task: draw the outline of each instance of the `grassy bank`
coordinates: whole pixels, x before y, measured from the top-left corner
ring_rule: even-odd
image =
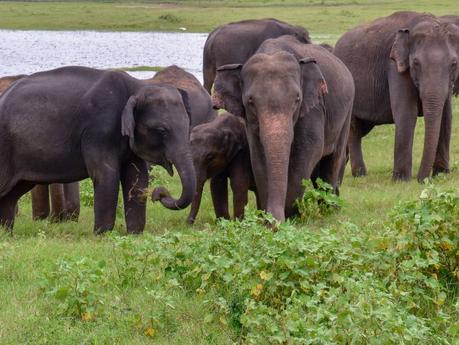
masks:
[[[459,14],[459,9],[455,0],[440,1],[420,0],[394,1],[347,0],[325,1],[267,1],[239,1],[235,2],[225,1],[176,1],[167,3],[133,2],[42,2],[0,2],[0,28],[7,29],[91,30],[134,31],[178,31],[183,28],[190,32],[209,32],[215,27],[224,23],[243,19],[273,17],[306,27],[314,34],[338,34],[360,23],[401,10],[417,10],[431,12],[439,15],[446,14]]]

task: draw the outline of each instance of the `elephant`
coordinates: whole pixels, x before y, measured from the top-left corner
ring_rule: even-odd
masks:
[[[0,125],[2,132],[0,139],[0,159],[3,168],[0,172],[0,225],[12,230],[15,216],[14,208],[18,199],[36,184],[69,183],[91,177],[94,187],[94,233],[99,234],[114,228],[120,181],[122,186],[126,225],[128,233],[138,233],[143,231],[145,224],[146,201],[145,192],[148,182],[147,162],[161,165],[172,175],[172,164],[176,167],[182,183],[182,191],[179,199],[174,199],[164,187],[153,191],[154,196],[167,208],[175,210],[186,208],[191,202],[196,188],[196,180],[189,142],[189,120],[186,110],[186,99],[177,88],[166,85],[155,85],[133,78],[124,72],[99,70],[85,67],[71,66],[33,74],[16,82],[0,98]]]
[[[294,35],[299,40],[304,43],[312,43],[308,32],[305,28],[298,26],[294,26],[278,20],[270,18],[271,19],[261,19],[245,20],[231,23],[220,26],[215,29],[209,34],[204,46],[203,59],[203,73],[204,87],[210,95],[216,74],[216,69],[220,66],[228,64],[243,64],[256,52],[259,47],[266,39],[278,37],[284,35]]]
[[[421,164],[416,179],[421,182],[431,175],[449,171],[449,150],[451,131],[451,96],[454,84],[458,76],[457,62],[459,51],[459,28],[455,25],[443,21],[430,14],[406,11],[396,12],[389,16],[380,18],[368,24],[356,27],[343,35],[335,45],[334,54],[344,62],[354,77],[356,89],[349,139],[349,148],[352,172],[353,176],[367,175],[367,171],[363,158],[361,143],[362,139],[374,126],[395,123],[395,136],[394,163],[392,176],[394,180],[411,180],[413,140],[417,117],[424,116],[425,124],[424,144]]]
[[[161,83],[171,85],[183,91],[186,95],[188,99],[190,123],[190,130],[198,125],[209,122],[216,118],[217,114],[212,105],[211,97],[203,87],[197,78],[176,65],[171,65],[155,74],[149,81],[153,83]]]
[[[211,178],[211,193],[216,217],[229,219],[227,179],[229,179],[233,194],[233,201],[234,217],[241,219],[244,215],[244,208],[248,201],[248,189],[255,191],[255,185],[251,167],[249,149],[245,129],[245,124],[242,118],[233,115],[229,113],[224,113],[211,122],[197,126],[192,130],[190,138],[192,155],[196,173],[197,183],[197,189],[191,205],[191,209],[187,221],[190,224],[194,223],[199,210],[203,188],[206,181]]]
[[[32,215],[33,219],[45,219],[49,217],[53,220],[57,221],[70,220],[78,221],[80,209],[79,188],[78,181],[70,184],[65,184],[37,185],[31,190],[32,198]],[[0,95],[13,83],[27,76],[28,75],[22,74],[23,75],[8,76],[0,78]],[[50,208],[50,198],[51,200],[51,211]]]
[[[332,185],[337,195],[343,178],[343,169],[346,159],[346,150],[354,93],[354,86],[351,73],[341,61],[326,49],[318,45],[301,43],[294,36],[286,35],[278,38],[266,40],[245,64],[233,64],[221,66],[217,69],[213,98],[214,106],[225,109],[230,112],[245,119],[252,167],[261,208],[271,214],[280,222],[298,213],[295,200],[303,195],[302,180],[321,178]]]
[[[60,222],[69,220],[78,221],[80,210],[79,182],[73,182],[71,183],[62,184],[60,183],[35,185],[31,191],[32,199],[32,215],[33,219],[45,219],[49,217],[52,221]]]

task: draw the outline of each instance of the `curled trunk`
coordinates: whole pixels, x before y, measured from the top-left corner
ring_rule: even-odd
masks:
[[[196,187],[196,179],[194,165],[189,150],[173,154],[172,163],[176,168],[180,177],[182,186],[182,191],[181,196],[177,199],[173,198],[165,187],[159,187],[154,190],[152,194],[152,199],[155,201],[159,200],[164,207],[173,210],[178,210],[186,208],[191,202],[195,193]]]

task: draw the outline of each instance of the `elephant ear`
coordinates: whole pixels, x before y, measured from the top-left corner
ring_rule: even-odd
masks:
[[[135,121],[134,116],[134,110],[136,106],[137,102],[137,98],[133,94],[128,100],[123,110],[121,117],[121,133],[123,136],[127,136],[132,140],[134,136]]]
[[[302,116],[320,103],[322,96],[328,93],[328,89],[327,84],[323,75],[315,59],[311,58],[306,58],[299,60],[302,76],[303,101],[302,106],[302,110],[299,115]]]
[[[184,106],[189,118],[190,122],[190,130],[191,128],[192,112],[190,104],[189,96],[187,91],[180,88],[177,88],[177,89],[181,95]]]
[[[215,109],[224,109],[233,114],[234,115],[245,118],[245,111],[242,100],[241,79],[240,72],[241,74],[242,64],[231,64],[227,65],[223,65],[217,69],[216,78],[214,84],[214,92],[212,96],[212,102]]]
[[[408,70],[409,66],[409,29],[400,29],[396,34],[394,42],[392,46],[390,54],[390,58],[396,62],[398,73],[402,73]]]

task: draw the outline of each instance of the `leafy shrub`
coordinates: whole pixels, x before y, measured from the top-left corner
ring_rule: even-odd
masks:
[[[459,288],[459,194],[455,192],[442,192],[432,185],[423,190],[418,200],[398,204],[391,212],[388,227],[395,232],[394,238],[390,252],[391,257],[394,261],[394,270],[393,275],[400,297],[414,309],[421,310],[432,310],[424,308],[426,305],[441,307],[445,302],[447,296],[451,297],[458,296]]]
[[[304,179],[302,183],[305,190],[302,198],[296,199],[296,205],[298,208],[300,219],[304,221],[329,215],[339,209],[342,205],[342,200],[335,194],[332,186],[319,178],[315,181],[316,185],[314,188],[312,181]]]
[[[91,207],[94,205],[94,194],[93,187],[91,179],[87,179],[80,181],[80,198],[81,202],[84,206]]]
[[[79,318],[85,321],[90,321],[104,304],[104,296],[102,290],[108,283],[105,267],[106,267],[105,261],[95,261],[88,258],[84,257],[76,259],[60,260],[54,270],[44,274],[41,284],[45,294],[57,300],[58,302],[57,310],[58,314]]]

